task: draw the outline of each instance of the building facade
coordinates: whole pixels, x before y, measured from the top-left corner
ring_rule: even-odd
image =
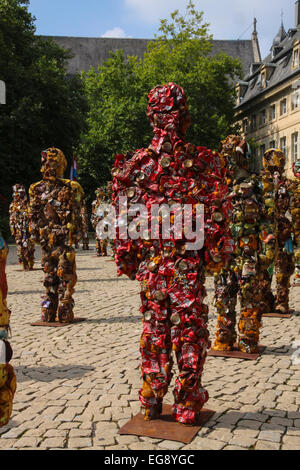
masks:
[[[300,0],[295,3],[295,27],[289,29],[287,33],[282,23],[272,45],[269,55],[262,61],[258,61],[251,64],[249,72],[243,81],[238,82],[236,86],[237,97],[236,112],[236,121],[240,124],[244,137],[249,141],[255,141],[254,150],[255,166],[261,169],[263,153],[269,148],[277,147],[283,150],[287,157],[287,162],[286,166],[287,176],[292,177],[292,163],[299,158],[300,144]]]

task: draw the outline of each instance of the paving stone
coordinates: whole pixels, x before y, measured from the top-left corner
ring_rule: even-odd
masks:
[[[300,450],[300,438],[295,436],[284,436],[283,439],[282,450]]]
[[[92,447],[92,439],[87,437],[81,437],[77,438],[69,438],[68,441],[68,448],[75,449],[81,449],[83,448]]]
[[[17,449],[24,448],[28,448],[37,447],[40,442],[41,442],[41,438],[31,437],[22,437],[13,444],[13,448],[19,448]]]
[[[264,440],[273,442],[278,443],[281,441],[281,433],[276,431],[268,430],[264,430],[262,431],[261,431],[258,437],[259,440]]]
[[[255,450],[280,450],[280,444],[275,442],[269,441],[259,440],[256,445],[255,448]]]
[[[180,442],[164,440],[158,444],[158,448],[166,450],[177,450],[181,449],[184,445],[184,443]]]
[[[255,444],[256,440],[255,438],[246,437],[239,434],[234,437],[229,442],[230,445],[235,445],[241,447],[251,448]]]
[[[59,328],[32,328],[30,323],[39,320],[43,273],[40,269],[26,273],[18,269],[15,246],[10,246],[7,273],[9,289],[8,304],[12,311],[11,326],[14,333],[12,344],[14,352],[12,363],[17,373],[18,385],[11,422],[0,430],[0,449],[72,450],[78,448],[84,450],[126,449],[139,450],[164,450],[164,446],[173,447],[182,445],[157,439],[118,435],[118,429],[140,410],[138,394],[141,385],[139,347],[141,320],[139,309],[139,285],[123,276],[117,278],[115,263],[95,256],[95,241],[88,252],[77,250],[77,268],[78,282],[75,288],[75,316],[84,316],[88,321]],[[216,411],[215,415],[200,431],[191,444],[180,449],[246,450],[250,448],[275,450],[283,446],[293,448],[299,440],[300,400],[298,389],[300,381],[300,367],[290,363],[291,346],[300,328],[300,316],[294,316],[289,323],[265,318],[261,334],[262,343],[268,345],[268,354],[263,355],[255,362],[217,358],[208,358],[204,368],[203,382],[210,395],[207,407]],[[208,295],[206,303],[210,306],[209,330],[213,342],[216,322],[215,310],[213,306],[213,277],[208,277],[206,284]],[[178,369],[175,364],[173,377],[165,402],[172,405],[175,380]],[[299,292],[291,288],[291,307],[300,310]],[[40,247],[36,246],[36,266],[39,267]]]
[[[46,438],[40,443],[40,447],[45,449],[56,448],[64,448],[66,444],[66,438],[64,437],[48,437],[50,438]]]

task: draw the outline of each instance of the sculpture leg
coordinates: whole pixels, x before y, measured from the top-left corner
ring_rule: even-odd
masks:
[[[97,237],[96,240],[96,253],[99,258],[101,255],[101,246],[100,241]]]
[[[271,283],[272,285],[273,270],[272,266],[268,268],[264,267],[260,267],[259,278],[259,288],[262,295],[261,300],[260,308],[263,313],[270,313],[274,312],[275,306],[274,307],[275,302],[275,298],[272,292]]]
[[[35,247],[34,243],[30,243],[29,250],[28,261],[29,269],[32,270],[34,266],[34,259]]]
[[[174,290],[169,290],[171,301],[171,321],[173,324],[171,337],[177,361],[179,372],[176,382],[174,393],[173,415],[177,421],[186,424],[193,424],[197,423],[199,413],[208,399],[208,392],[203,388],[201,383],[203,368],[208,350],[210,346],[209,333],[207,328],[208,314],[208,308],[203,302],[206,292],[204,286],[204,272],[201,267],[198,273],[189,272],[181,285],[180,281],[174,284]],[[186,265],[191,266],[193,260],[186,260]]]
[[[293,274],[295,266],[292,252],[291,254],[284,251],[280,251],[277,256],[275,267],[276,277],[276,293],[275,310],[280,313],[289,313],[289,299],[290,279]]]
[[[295,281],[294,281],[297,286],[300,286],[300,246],[298,246],[295,251]]]
[[[58,275],[60,280],[59,287],[59,297],[58,318],[60,322],[65,323],[71,323],[74,319],[74,315],[73,311],[74,305],[73,295],[75,291],[74,287],[75,287],[77,280],[76,269],[75,254],[75,250],[70,247],[65,247],[62,254],[59,259],[58,271]]]
[[[215,275],[215,305],[218,312],[218,316],[216,338],[214,345],[212,349],[219,351],[229,351],[233,350],[237,335],[235,330],[236,320],[236,305],[237,301],[238,285],[234,270],[232,269],[223,269],[220,273]]]
[[[17,249],[18,263],[23,265],[23,253],[22,244],[20,240],[16,240]]]
[[[149,305],[142,292],[141,294],[142,300],[142,306],[141,310],[144,312],[143,325],[143,330],[140,342],[141,362],[141,369],[143,382],[139,395],[140,402],[145,416],[145,420],[149,420],[157,418],[160,414],[162,410],[162,404],[163,398],[167,392],[172,375],[171,371],[173,363],[172,356],[172,345],[170,335],[170,323],[168,319],[162,320],[160,313],[164,308],[157,303]],[[156,306],[156,311],[152,308]]]
[[[249,354],[258,352],[258,345],[261,323],[262,312],[260,308],[261,296],[262,294],[259,287],[258,273],[259,274],[258,264],[256,264],[255,269],[251,274],[245,272],[245,266],[247,262],[245,260],[243,267],[243,271],[240,283],[240,291],[241,311],[240,320],[238,325],[239,335],[238,343],[240,350]]]
[[[101,257],[102,256],[107,256],[107,240],[100,240]]]
[[[41,320],[47,322],[55,322],[58,305],[58,293],[59,279],[57,275],[58,258],[55,253],[55,250],[51,249],[49,252],[43,249],[42,254],[44,277],[44,286],[46,289],[46,294],[42,303],[42,311]]]

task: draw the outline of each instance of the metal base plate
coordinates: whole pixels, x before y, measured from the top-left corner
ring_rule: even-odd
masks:
[[[265,312],[262,316],[264,317],[279,318],[291,318],[294,312],[294,310],[289,310],[289,313],[284,313],[286,314],[276,312],[266,313]]]
[[[201,428],[216,412],[205,408],[201,410],[198,425],[186,425],[176,422],[172,414],[172,405],[163,405],[163,410],[159,419],[148,421],[144,421],[144,415],[140,413],[134,417],[119,430],[119,435],[133,435],[182,442],[186,444],[190,443]]]
[[[258,347],[259,351],[260,352],[251,354],[243,352],[238,349],[236,345],[235,345],[233,350],[231,351],[220,351],[212,350],[208,351],[207,356],[217,357],[232,358],[239,359],[252,360],[256,360],[264,351],[267,347],[260,345]]]
[[[68,323],[54,322],[47,322],[41,321],[33,323],[31,323],[31,326],[35,326],[50,327],[62,327],[70,325],[76,323],[82,322],[86,320],[85,318],[74,318],[72,322]]]

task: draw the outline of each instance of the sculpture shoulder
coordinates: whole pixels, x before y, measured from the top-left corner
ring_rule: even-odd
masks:
[[[36,190],[43,182],[44,181],[41,181],[34,183],[30,186],[29,191],[29,197],[30,197],[34,194]]]
[[[80,199],[83,199],[84,195],[84,191],[81,185],[76,181],[71,180],[67,179],[61,179],[61,181],[65,184],[70,185],[72,190],[75,194],[75,195],[80,197]]]

